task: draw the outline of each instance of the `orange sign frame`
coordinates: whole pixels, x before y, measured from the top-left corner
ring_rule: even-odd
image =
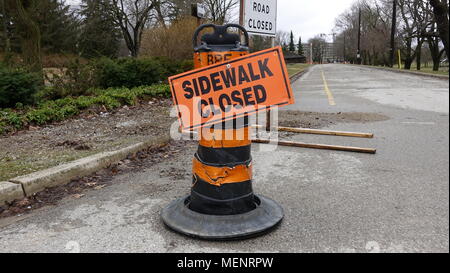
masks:
[[[224,62],[200,68],[170,77],[169,82],[175,106],[176,105],[180,124],[183,130],[192,130],[234,119],[250,115],[276,107],[286,106],[295,103],[293,94],[283,54],[281,47],[275,47]]]

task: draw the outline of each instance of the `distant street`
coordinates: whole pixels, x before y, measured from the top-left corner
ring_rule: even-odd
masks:
[[[449,81],[349,65],[315,65],[299,80],[292,84],[297,103],[281,110],[338,113],[357,113],[368,117],[360,122],[341,122],[325,127],[326,129],[375,133],[375,139],[359,139],[329,136],[299,135],[283,136],[286,140],[377,148],[377,155],[284,147],[280,147],[275,151],[263,151],[260,145],[253,145],[255,193],[271,197],[282,205],[285,211],[285,217],[280,227],[266,236],[238,242],[209,242],[190,239],[167,230],[160,219],[159,211],[171,201],[189,193],[192,158],[196,148],[195,143],[190,144],[173,158],[136,172],[126,172],[113,178],[112,185],[99,190],[87,191],[82,198],[66,198],[55,206],[38,210],[20,220],[8,219],[0,220],[0,249],[9,252],[269,252],[449,252]]]

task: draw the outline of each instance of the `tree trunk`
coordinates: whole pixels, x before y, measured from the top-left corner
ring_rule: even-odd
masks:
[[[36,0],[30,0],[25,8],[22,0],[17,0],[15,1],[17,13],[20,24],[23,28],[25,34],[22,41],[22,53],[24,61],[29,67],[31,71],[41,73],[42,75],[41,43],[41,35],[40,30],[38,25],[32,18],[29,12],[35,3]]]
[[[131,55],[133,58],[137,58],[139,54],[139,48],[136,44],[134,45],[133,46],[133,47],[131,51]]]
[[[417,70],[421,70],[421,60],[422,50],[422,46],[423,40],[420,38],[418,38],[418,43],[416,49],[416,56]]]
[[[448,16],[449,14],[447,2],[448,1],[430,0],[430,3],[433,8],[433,11],[435,18],[439,34],[443,44],[444,44],[444,48],[447,56],[447,59],[449,59],[449,21]]]
[[[404,69],[406,70],[410,70],[411,68],[412,63],[415,57],[413,53],[412,52],[412,43],[411,39],[408,39],[406,45],[407,49],[406,47],[405,62]]]
[[[436,37],[428,37],[428,43],[431,55],[433,62],[433,71],[438,71],[439,69],[441,54],[439,48],[439,39]]]
[[[8,34],[8,30],[7,26],[8,22],[7,23],[8,17],[6,13],[5,2],[5,0],[1,0],[1,5],[3,17],[3,29],[5,42],[4,53],[5,51],[4,62],[8,65],[9,65],[11,60],[11,45],[10,38]]]

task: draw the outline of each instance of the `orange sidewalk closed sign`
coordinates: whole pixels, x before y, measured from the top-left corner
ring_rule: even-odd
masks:
[[[180,124],[183,130],[191,130],[246,116],[275,107],[284,106],[295,103],[281,47],[275,47],[221,63],[186,72],[169,78],[173,99],[178,111]]]

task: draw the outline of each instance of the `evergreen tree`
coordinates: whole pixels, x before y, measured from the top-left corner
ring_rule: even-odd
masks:
[[[3,24],[3,32],[6,27],[7,33],[7,37],[11,46],[11,52],[17,52],[24,53],[24,47],[27,47],[27,41],[38,46],[36,41],[30,42],[30,33],[34,33],[35,39],[39,38],[39,45],[44,53],[76,52],[76,48],[77,30],[78,24],[75,14],[69,10],[70,6],[66,5],[64,1],[60,0],[3,0],[6,5],[6,16],[2,16],[7,19],[6,24]],[[35,27],[31,26],[35,23]]]
[[[101,0],[82,0],[80,15],[82,16],[82,22],[81,33],[79,43],[79,49],[82,55],[89,58],[103,56],[112,57],[116,57],[118,52],[121,36],[120,30],[109,15],[109,11],[106,10],[106,6],[101,4]]]
[[[27,1],[23,0],[12,1],[13,5],[14,17],[13,19],[15,24],[17,24],[17,30],[20,34],[20,48],[24,62],[29,70],[42,75],[41,36],[41,32],[40,27],[36,20],[35,13],[40,3],[36,0],[31,0]]]
[[[251,35],[251,51],[254,52],[260,51],[271,47],[271,41],[269,37],[261,36],[257,35],[253,35],[252,37]]]
[[[281,46],[284,53],[287,53],[289,48],[288,49],[288,45],[285,43],[284,42]]]
[[[73,53],[76,52],[76,42],[78,34],[78,21],[73,11],[70,11],[70,6],[65,4],[65,2],[61,0],[39,0],[36,12],[34,16],[41,31],[41,41],[44,52],[49,53],[65,53],[69,52]]]
[[[303,56],[304,56],[304,51],[302,43],[302,41],[301,37],[299,37],[298,48],[298,55]]]
[[[294,37],[292,30],[290,36],[289,51],[291,52],[295,52],[295,48]]]
[[[11,43],[10,30],[9,26],[10,26],[11,19],[8,13],[7,12],[8,9],[7,9],[5,0],[0,0],[0,9],[1,25],[0,36],[1,38],[0,43],[1,49],[2,49],[4,53],[4,57],[3,61],[7,64],[11,63],[10,62],[11,52]]]

